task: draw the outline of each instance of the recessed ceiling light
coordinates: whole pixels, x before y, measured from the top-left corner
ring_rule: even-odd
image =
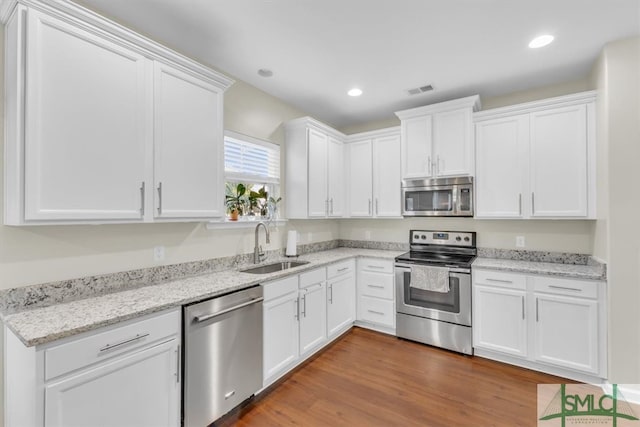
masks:
[[[551,43],[554,39],[554,36],[550,35],[542,35],[535,38],[529,43],[528,47],[531,48],[538,48],[546,46]]]
[[[258,70],[258,74],[263,77],[269,77],[273,76],[273,72],[269,69],[263,68]]]
[[[357,88],[351,88],[347,93],[349,96],[356,97],[360,96],[363,92],[361,89]]]

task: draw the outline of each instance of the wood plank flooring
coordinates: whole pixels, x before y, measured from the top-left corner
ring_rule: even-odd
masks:
[[[536,396],[538,383],[568,383],[572,381],[476,357],[470,357],[419,344],[360,328],[354,329],[260,395],[242,409],[231,413],[217,423],[218,427],[281,426],[429,426],[437,427],[468,426],[536,426]]]

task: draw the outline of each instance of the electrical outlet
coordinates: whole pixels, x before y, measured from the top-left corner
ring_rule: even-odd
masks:
[[[371,232],[370,230],[366,230],[365,233],[365,240],[369,241],[370,239],[371,241]]]
[[[308,232],[307,235],[307,242],[310,243],[312,242],[313,235],[312,232]]]
[[[165,256],[165,247],[163,246],[155,246],[153,250],[153,257],[155,262],[159,262],[164,260]]]
[[[523,236],[516,236],[516,247],[523,248],[525,247],[525,237]]]
[[[296,243],[300,243],[302,238],[300,232],[296,232]]]

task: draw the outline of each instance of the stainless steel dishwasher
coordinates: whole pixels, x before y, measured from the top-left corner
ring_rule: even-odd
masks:
[[[262,387],[263,331],[263,294],[262,287],[258,286],[183,307],[184,333],[184,366],[183,425],[187,427],[206,427],[251,396]]]

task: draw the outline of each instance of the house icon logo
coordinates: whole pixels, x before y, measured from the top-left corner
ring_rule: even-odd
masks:
[[[548,402],[543,408],[542,412],[538,414],[538,427],[567,426],[586,426],[601,425],[617,427],[640,425],[640,420],[637,416],[638,406],[628,402],[621,393],[617,384],[612,385],[612,393],[606,393],[602,386],[583,384],[557,384],[553,385],[541,384],[538,388],[538,408],[542,400]]]

